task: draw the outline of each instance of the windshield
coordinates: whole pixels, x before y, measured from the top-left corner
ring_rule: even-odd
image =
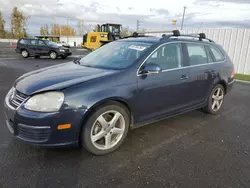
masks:
[[[84,66],[88,66],[92,67],[108,69],[122,69],[126,68],[132,64],[135,60],[139,58],[139,57],[146,49],[152,45],[152,43],[136,42],[127,42],[123,41],[125,42],[112,42],[92,52],[80,60],[80,64]]]
[[[49,46],[57,47],[58,45],[56,43],[49,40],[44,40],[45,43]]]

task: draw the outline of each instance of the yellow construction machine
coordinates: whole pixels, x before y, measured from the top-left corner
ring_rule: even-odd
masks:
[[[83,40],[82,47],[92,51],[96,49],[105,44],[118,39],[122,37],[120,36],[122,24],[119,24],[105,23],[107,24],[97,25],[97,31],[90,32],[86,34],[83,36]]]

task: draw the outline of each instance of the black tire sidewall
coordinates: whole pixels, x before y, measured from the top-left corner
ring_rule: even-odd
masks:
[[[107,105],[103,105],[95,110],[89,117],[84,125],[83,124],[81,135],[81,140],[80,138],[81,144],[86,150],[95,155],[104,155],[112,152],[119,148],[119,147],[123,142],[127,135],[129,128],[130,120],[128,110],[121,105],[117,104],[105,104]],[[116,146],[107,150],[101,150],[97,148],[92,144],[90,136],[92,127],[95,121],[100,115],[109,110],[115,110],[122,114],[123,118],[124,116],[125,124],[125,130],[123,135],[119,142],[118,142]]]
[[[223,106],[225,98],[225,91],[224,87],[220,84],[219,84],[215,86],[212,90],[209,97],[208,102],[206,109],[207,112],[213,114],[218,114],[221,110]],[[221,88],[223,92],[223,101],[221,106],[219,110],[216,111],[212,110],[212,97],[216,89],[219,89],[217,88]]]

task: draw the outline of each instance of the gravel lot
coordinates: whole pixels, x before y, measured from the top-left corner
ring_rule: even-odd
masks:
[[[55,188],[88,187],[120,187],[125,188],[144,187],[153,188],[162,187],[171,188],[218,187],[223,188],[250,187],[250,136],[250,85],[235,83],[233,90],[226,98],[224,106],[220,115],[210,115],[195,111],[139,128],[130,132],[125,142],[118,151],[106,156],[92,156],[85,151],[76,148],[46,149],[29,146],[13,138],[6,126],[3,111],[0,107],[0,187],[35,188],[51,187]],[[63,60],[59,59],[54,61],[49,59],[20,59],[9,60],[0,59],[0,101],[3,105],[4,97],[15,79],[23,73],[36,69],[72,60],[73,58]]]

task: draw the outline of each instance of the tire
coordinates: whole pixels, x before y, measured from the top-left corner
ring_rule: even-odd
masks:
[[[95,155],[104,155],[112,152],[119,148],[119,147],[123,142],[127,135],[129,127],[130,122],[129,113],[127,109],[119,103],[113,102],[102,106],[94,110],[95,111],[91,114],[82,128],[80,143],[87,151]],[[111,123],[113,119],[115,123]]]
[[[28,58],[29,56],[29,52],[27,50],[23,50],[22,49],[21,54],[23,58]]]
[[[68,57],[63,55],[61,57],[62,59],[66,59]]]
[[[215,86],[212,90],[207,101],[207,103],[205,107],[203,109],[204,112],[212,114],[218,114],[220,112],[224,102],[225,92],[225,91],[224,87],[220,84],[219,84]],[[219,94],[218,96],[218,91],[220,91]],[[217,102],[214,101],[219,101],[219,103]],[[217,104],[214,104],[215,103]]]
[[[53,51],[51,51],[49,55],[51,59],[55,60],[56,58],[57,60],[57,53]]]

